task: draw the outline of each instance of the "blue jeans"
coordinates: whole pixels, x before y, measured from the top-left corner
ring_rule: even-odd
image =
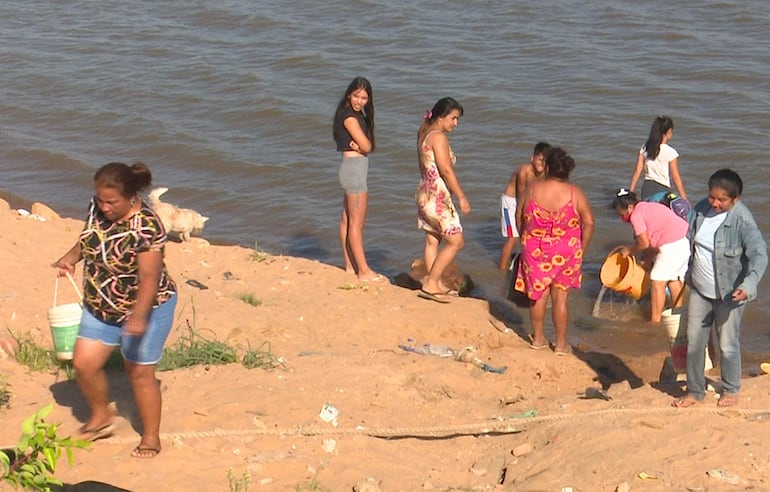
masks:
[[[696,289],[692,289],[689,301],[687,329],[688,344],[687,351],[687,392],[694,398],[700,400],[705,399],[705,351],[712,325],[715,327],[721,353],[720,365],[722,389],[722,394],[736,394],[740,391],[742,368],[740,338],[741,322],[746,303],[735,303],[730,300],[710,299],[702,296]]]

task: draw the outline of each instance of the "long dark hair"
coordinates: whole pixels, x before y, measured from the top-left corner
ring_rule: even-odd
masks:
[[[361,111],[365,122],[368,126],[372,152],[375,148],[375,125],[374,121],[375,111],[373,99],[373,92],[371,83],[365,77],[357,76],[350,83],[338,104],[335,114],[334,121],[341,117],[343,112],[349,107],[349,96],[354,92],[360,89],[365,90],[368,95],[368,102]]]
[[[673,121],[670,117],[663,115],[657,117],[652,123],[648,139],[645,145],[645,152],[648,159],[655,160],[659,153],[663,135],[671,129],[673,128]]]
[[[444,117],[454,110],[458,111],[460,116],[462,116],[464,112],[463,108],[458,101],[451,97],[445,97],[438,100],[430,111],[424,115],[422,123],[418,131],[418,135],[423,133],[426,128],[438,118]]]

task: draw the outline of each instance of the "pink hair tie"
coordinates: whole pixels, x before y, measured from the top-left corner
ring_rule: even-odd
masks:
[[[423,116],[424,119],[429,120],[432,118],[432,111],[429,110],[428,112],[427,110]]]

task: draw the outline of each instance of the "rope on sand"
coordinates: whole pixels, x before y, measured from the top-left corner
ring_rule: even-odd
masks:
[[[608,409],[572,414],[555,414],[542,416],[513,418],[502,417],[498,420],[463,424],[422,427],[350,428],[335,428],[299,427],[288,429],[238,429],[234,430],[218,429],[207,431],[198,431],[167,433],[161,433],[161,439],[180,442],[186,439],[198,439],[249,436],[294,436],[309,437],[339,435],[362,435],[371,437],[395,439],[416,438],[448,439],[462,436],[508,434],[523,432],[526,428],[537,424],[582,418],[612,415],[626,415],[631,416],[661,414],[684,416],[696,414],[713,414],[731,417],[750,417],[765,416],[770,420],[770,412],[766,410],[726,408],[695,408],[681,409],[665,407],[635,409]],[[130,438],[109,438],[102,441],[114,444],[122,444],[135,441],[135,437]]]

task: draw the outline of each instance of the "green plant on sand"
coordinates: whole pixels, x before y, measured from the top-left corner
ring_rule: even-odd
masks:
[[[251,260],[260,263],[265,261],[271,258],[270,254],[260,249],[259,248],[257,243],[255,243],[254,251],[252,253],[250,257]]]
[[[265,341],[256,349],[251,349],[250,344],[242,359],[242,365],[248,369],[261,368],[269,371],[280,367],[281,368],[285,369],[285,366],[283,358],[275,356],[271,351],[271,347],[269,342]]]
[[[331,492],[331,490],[323,486],[318,482],[317,477],[314,476],[310,482],[299,484],[295,486],[295,492]]]
[[[188,334],[181,336],[175,344],[163,350],[163,356],[157,367],[162,371],[170,370],[198,365],[219,365],[237,362],[238,358],[234,348],[221,341],[208,339],[199,334],[187,320]]]
[[[158,370],[164,371],[200,365],[223,365],[238,362],[238,357],[236,349],[227,343],[222,341],[209,339],[201,335],[196,328],[196,311],[193,305],[192,314],[193,321],[186,320],[187,334],[180,337],[172,346],[164,348],[162,358],[158,365]],[[270,370],[280,367],[284,367],[284,359],[272,355],[269,342],[263,342],[257,349],[253,349],[249,346],[241,360],[242,364],[248,369],[259,368]]]
[[[11,394],[9,388],[9,384],[5,375],[0,375],[0,408],[7,408],[9,405]]]
[[[10,330],[10,328],[6,328],[8,332],[17,344],[15,357],[18,362],[32,370],[38,372],[49,370],[53,370],[59,367],[59,362],[56,358],[54,351],[41,346],[34,340],[30,334],[17,335]]]
[[[242,294],[238,296],[240,300],[252,306],[257,307],[261,305],[262,301],[255,297],[254,295],[250,294]]]
[[[240,478],[236,478],[232,468],[228,468],[227,475],[228,483],[230,492],[248,492],[248,488],[251,478],[249,471],[245,471]]]
[[[62,485],[61,481],[51,476],[55,471],[57,462],[63,450],[65,451],[70,465],[74,463],[72,448],[83,449],[90,447],[90,442],[83,440],[74,440],[69,437],[62,438],[57,435],[57,424],[46,423],[45,418],[53,410],[53,404],[49,404],[23,421],[22,426],[22,434],[15,448],[0,450],[0,481],[6,482],[16,487],[20,486],[26,490],[51,491],[51,485]]]
[[[38,372],[64,370],[68,380],[74,379],[74,371],[70,361],[56,359],[55,351],[40,345],[36,341],[29,333],[22,335],[17,335],[6,327],[8,332],[16,343],[15,356],[16,361],[33,371]]]

